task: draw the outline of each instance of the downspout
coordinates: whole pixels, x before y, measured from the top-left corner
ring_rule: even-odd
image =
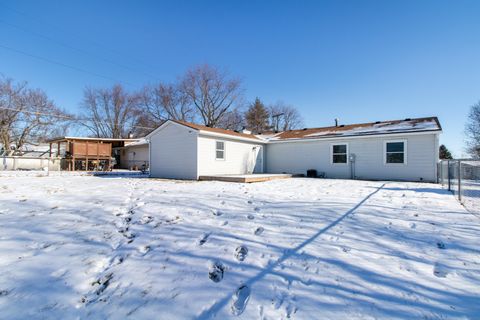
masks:
[[[148,177],[151,178],[151,170],[152,166],[151,155],[151,148],[152,144],[151,143],[151,139],[147,139],[148,143],[149,151],[148,159],[149,157],[149,173]]]
[[[350,163],[351,178],[352,180],[356,179],[355,164],[355,154],[351,153],[348,157],[350,158],[348,159]]]
[[[435,141],[434,146],[435,144],[434,162],[434,171],[436,182],[439,183],[438,168],[439,162],[440,164],[439,153],[439,134],[435,134],[434,137]]]

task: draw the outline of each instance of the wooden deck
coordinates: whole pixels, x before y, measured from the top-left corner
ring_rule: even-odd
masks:
[[[200,176],[198,180],[205,181],[217,181],[232,182],[245,183],[262,182],[279,179],[285,179],[293,177],[291,174],[248,174],[246,175],[222,175],[204,176]]]

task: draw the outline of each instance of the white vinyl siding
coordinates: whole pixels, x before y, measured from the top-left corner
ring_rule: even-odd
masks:
[[[139,167],[143,164],[149,161],[149,149],[148,151],[149,145],[147,144],[141,144],[143,145],[127,146],[121,151],[120,160],[121,168],[128,169],[134,165],[136,165]]]
[[[200,134],[198,138],[198,163],[199,175],[237,174],[246,174],[254,172],[263,172],[263,168],[259,168],[260,165],[263,165],[263,161],[257,161],[258,157],[264,154],[258,154],[263,151],[260,144],[259,144],[230,139],[225,139],[219,140],[214,137]],[[217,156],[217,152],[219,149],[217,143],[221,141],[224,143],[224,161],[218,161]]]
[[[436,164],[438,160],[438,150],[435,151],[437,134],[431,133],[398,136],[395,140],[405,141],[405,164],[397,165],[385,165],[385,142],[394,140],[387,137],[372,136],[359,138],[328,140],[303,141],[271,143],[266,146],[266,170],[270,173],[306,174],[307,169],[313,169],[325,173],[327,178],[352,178],[352,166],[354,166],[355,176],[359,179],[386,180],[436,181]],[[331,156],[331,144],[340,144],[343,143],[348,144],[348,155],[355,155],[355,162],[349,165],[337,165],[332,163]]]
[[[164,124],[165,126],[151,136],[150,150],[151,154],[150,173],[152,177],[180,179],[198,179],[197,168],[197,140],[198,132],[187,127],[171,122]]]

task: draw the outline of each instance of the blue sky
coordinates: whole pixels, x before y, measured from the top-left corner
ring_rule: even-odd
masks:
[[[306,127],[331,125],[336,117],[348,123],[437,115],[445,129],[441,139],[457,156],[462,156],[464,141],[463,130],[469,107],[480,99],[480,1],[170,1],[26,1],[0,0],[0,74],[19,80],[27,80],[32,86],[44,89],[57,104],[72,112],[77,112],[85,86],[108,86],[121,81],[131,90],[159,81],[172,81],[193,65],[207,63],[223,67],[243,79],[247,101],[259,96],[266,104],[280,100],[294,105],[301,111]],[[29,56],[25,53],[86,71],[74,70]]]

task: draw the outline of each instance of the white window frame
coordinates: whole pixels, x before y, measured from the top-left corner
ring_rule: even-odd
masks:
[[[407,161],[408,157],[407,156],[408,144],[406,139],[399,139],[397,140],[386,140],[384,141],[383,154],[384,165],[391,166],[403,166],[407,165]],[[403,163],[387,163],[387,144],[390,143],[398,143],[400,142],[404,143],[404,152],[403,150],[404,155],[404,159]],[[399,153],[401,152],[396,152]]]
[[[333,165],[337,165],[341,166],[348,165],[349,163],[349,144],[345,142],[341,143],[331,143],[330,146],[330,163]],[[334,153],[333,152],[334,146],[338,146],[339,145],[345,145],[346,147],[346,162],[344,163],[334,163],[333,160]],[[338,152],[337,154],[339,154]]]
[[[215,140],[215,160],[220,161],[225,161],[226,157],[226,142],[223,140]],[[219,142],[223,143],[223,150],[221,149],[217,149],[217,143]],[[223,158],[218,158],[217,156],[217,152],[219,151],[223,151]]]

